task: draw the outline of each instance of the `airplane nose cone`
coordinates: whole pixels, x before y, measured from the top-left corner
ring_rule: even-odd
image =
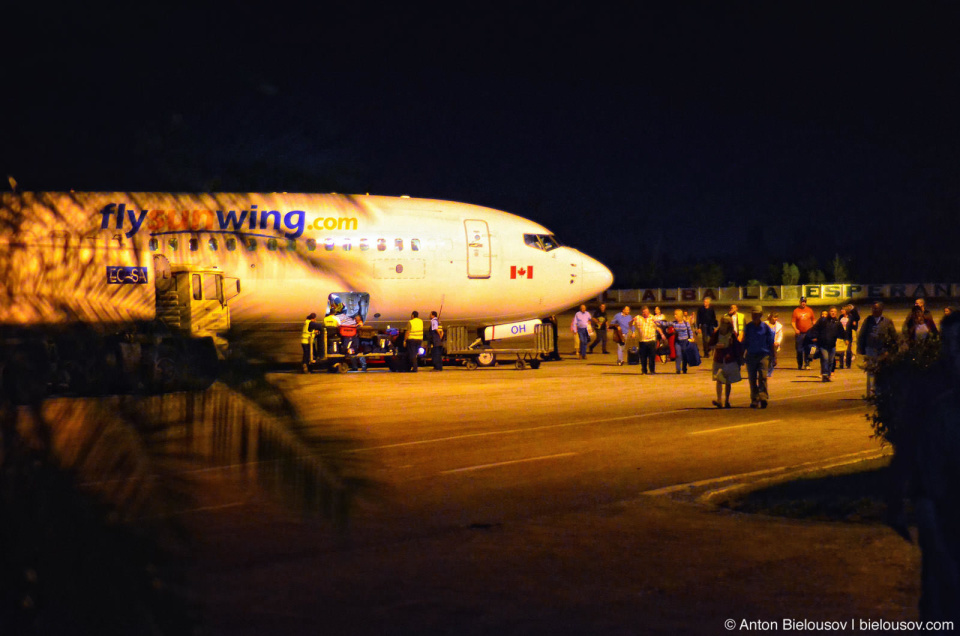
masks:
[[[613,279],[612,273],[608,268],[598,261],[588,256],[583,255],[583,263],[582,267],[583,279],[582,285],[584,294],[592,296],[598,295],[606,291],[612,285]]]

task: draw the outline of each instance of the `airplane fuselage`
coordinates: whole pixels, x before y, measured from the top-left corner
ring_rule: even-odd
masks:
[[[0,323],[58,322],[73,319],[99,321],[151,319],[154,311],[154,282],[158,264],[214,266],[242,282],[240,294],[229,302],[234,322],[295,323],[311,312],[322,313],[331,292],[369,292],[368,322],[403,323],[413,311],[441,310],[446,324],[493,324],[554,314],[605,291],[613,279],[608,269],[594,259],[557,242],[549,230],[533,221],[502,211],[469,204],[413,198],[319,194],[27,193],[2,195],[0,249],[9,307],[0,309]]]

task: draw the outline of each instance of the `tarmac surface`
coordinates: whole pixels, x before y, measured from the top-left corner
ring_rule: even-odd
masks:
[[[377,483],[372,496],[359,501],[345,536],[276,506],[245,484],[224,479],[204,507],[186,516],[202,542],[195,573],[210,632],[217,634],[726,634],[726,620],[917,620],[920,551],[884,526],[790,520],[729,512],[712,503],[736,490],[820,468],[861,461],[884,453],[865,419],[864,374],[859,368],[836,371],[834,382],[821,383],[818,368],[797,370],[790,333],[771,380],[769,409],[750,409],[747,380],[734,385],[731,409],[715,409],[709,361],[678,376],[672,362],[658,366],[656,375],[640,376],[638,366],[616,366],[613,352],[575,360],[570,332],[560,328],[562,360],[522,371],[507,366],[471,371],[461,367],[401,374],[378,369],[365,373],[272,375],[318,432],[350,439],[351,470]]]

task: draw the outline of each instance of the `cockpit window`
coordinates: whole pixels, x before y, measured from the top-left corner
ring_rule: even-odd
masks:
[[[554,235],[542,234],[524,234],[524,242],[527,245],[546,252],[559,248],[561,244]]]

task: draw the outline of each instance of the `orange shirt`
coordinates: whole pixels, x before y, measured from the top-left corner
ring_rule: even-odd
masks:
[[[792,318],[792,322],[796,324],[797,330],[801,333],[806,333],[812,326],[814,322],[815,316],[813,309],[808,306],[803,308],[798,307],[793,311]]]

